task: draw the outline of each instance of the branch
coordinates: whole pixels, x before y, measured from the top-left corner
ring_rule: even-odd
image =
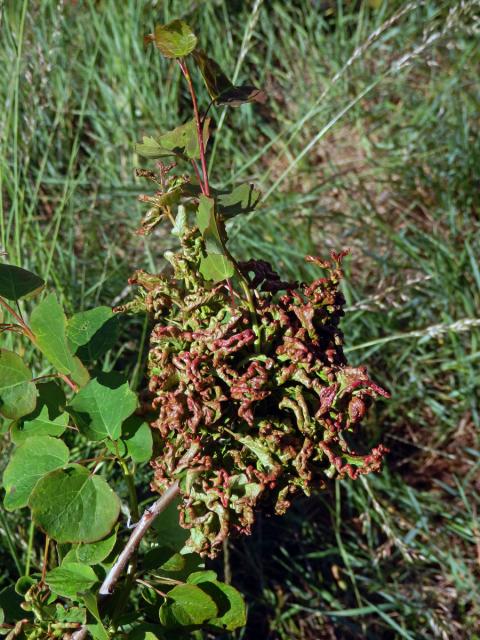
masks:
[[[115,563],[107,575],[99,590],[99,596],[105,596],[111,595],[117,583],[130,558],[137,548],[148,529],[159,514],[168,507],[173,500],[179,493],[179,487],[178,482],[176,482],[168,488],[159,499],[146,509],[132,533],[128,542]]]
[[[197,100],[190,74],[186,62],[178,58],[178,63],[187,82],[191,96],[193,106],[200,152],[200,157],[204,182],[204,193],[208,198],[210,195],[208,173],[203,136],[203,127],[199,112]]]

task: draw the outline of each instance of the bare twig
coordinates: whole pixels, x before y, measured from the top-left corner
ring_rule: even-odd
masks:
[[[173,500],[179,493],[179,487],[178,482],[176,482],[168,488],[161,497],[148,508],[144,512],[140,520],[133,531],[127,544],[119,556],[116,562],[107,575],[99,590],[99,596],[109,596],[113,591],[115,586],[132,555],[136,550],[148,529],[159,514],[168,507]]]

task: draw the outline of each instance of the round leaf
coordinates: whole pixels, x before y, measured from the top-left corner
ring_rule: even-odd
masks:
[[[36,275],[22,268],[12,265],[0,264],[0,296],[10,300],[16,301],[25,296],[41,289],[45,283],[43,279]]]
[[[86,591],[92,587],[98,580],[96,575],[92,568],[83,564],[82,563],[64,563],[60,566],[55,568],[47,573],[45,581],[53,593],[61,596],[75,598],[79,592]]]
[[[110,532],[118,517],[120,509],[120,500],[103,478],[90,474],[88,470],[78,465],[73,465],[67,469],[54,471],[40,480],[31,495],[29,503],[34,521],[51,537],[60,543],[95,542],[103,538]]]
[[[166,601],[160,608],[160,621],[167,627],[200,625],[207,620],[216,617],[218,613],[218,609],[213,599],[204,591],[198,586],[191,584],[178,585],[168,592],[168,596]]]
[[[226,256],[212,253],[211,253],[205,257],[202,257],[200,264],[200,272],[206,280],[211,280],[215,282],[219,282],[233,276],[234,272],[234,264]]]
[[[35,408],[36,404],[37,391],[35,385],[31,380],[32,376],[30,371],[23,361],[21,357],[15,353],[4,349],[0,349],[0,415],[10,419],[17,419],[32,412]]]
[[[51,437],[32,437],[16,449],[4,472],[3,482],[6,493],[4,504],[6,509],[13,510],[26,506],[34,488],[42,477],[54,470],[62,467],[68,463],[69,451],[66,445],[61,441]]]
[[[177,58],[186,56],[194,50],[197,44],[197,38],[189,26],[183,21],[179,20],[175,20],[165,25],[157,25],[155,29],[154,38],[155,44],[164,56],[170,58]]]

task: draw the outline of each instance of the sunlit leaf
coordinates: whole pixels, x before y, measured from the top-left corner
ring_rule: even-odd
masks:
[[[120,500],[102,477],[92,474],[82,466],[75,464],[64,470],[60,469],[46,475],[37,483],[29,501],[34,522],[52,538],[60,543],[95,542],[105,537],[110,532],[118,518],[120,507]]]
[[[241,184],[228,193],[219,194],[217,198],[218,208],[219,213],[225,218],[228,219],[238,215],[251,213],[255,209],[261,198],[261,192],[257,190],[250,184]]]
[[[15,450],[4,472],[3,483],[6,492],[4,503],[6,509],[13,510],[26,506],[33,490],[41,478],[52,471],[63,467],[68,463],[69,455],[68,447],[60,440],[47,436],[34,436],[27,440]]]
[[[53,292],[42,300],[33,311],[30,320],[32,330],[35,335],[35,341],[37,346],[56,369],[61,373],[71,375],[75,382],[81,385],[85,384],[88,379],[88,374],[79,359],[74,356],[70,350],[66,335],[67,320],[64,311]]]
[[[211,280],[215,282],[221,282],[221,281],[232,277],[235,271],[234,266],[231,260],[225,256],[211,253],[205,257],[202,257],[200,264],[200,272],[206,280]]]
[[[213,599],[204,591],[196,585],[190,584],[183,584],[176,586],[168,592],[168,596],[166,602],[161,606],[159,614],[161,623],[168,627],[200,625],[211,618],[217,617],[218,609]]]
[[[108,437],[116,441],[120,436],[123,421],[133,413],[137,406],[137,398],[135,393],[131,390],[125,378],[114,372],[109,373],[102,373],[88,383],[74,398],[71,405],[75,413],[75,419],[80,431],[91,440],[97,441]]]
[[[13,420],[18,419],[30,413],[35,409],[37,396],[37,390],[35,385],[32,381],[32,375],[29,369],[19,355],[11,351],[0,349],[0,415]]]
[[[64,597],[75,598],[79,592],[85,591],[91,588],[98,580],[97,576],[91,567],[79,562],[78,563],[68,562],[61,565],[46,573],[45,581],[52,592]]]
[[[73,315],[67,322],[67,326],[66,333],[72,352],[77,354],[82,361],[91,362],[99,358],[114,346],[118,335],[119,325],[118,316],[115,315],[110,307],[102,306]]]
[[[165,25],[156,25],[154,35],[154,42],[156,46],[161,52],[165,56],[169,58],[180,58],[188,55],[194,50],[197,44],[197,38],[188,24],[181,20],[175,20]]]

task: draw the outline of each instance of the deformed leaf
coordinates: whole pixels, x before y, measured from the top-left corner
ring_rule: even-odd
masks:
[[[47,436],[32,437],[27,440],[15,450],[4,472],[3,483],[6,492],[4,503],[6,510],[12,510],[21,508],[27,505],[31,494],[40,479],[52,471],[63,467],[68,463],[69,451],[66,445],[60,440]]]
[[[35,385],[32,381],[32,376],[30,371],[20,356],[14,352],[4,349],[0,349],[0,415],[13,420],[18,419],[32,412],[36,407],[37,390]]]
[[[142,142],[135,145],[135,150],[138,155],[148,158],[156,159],[173,155],[171,150],[163,148],[155,138],[148,136],[143,136]]]
[[[12,265],[0,264],[0,296],[9,300],[16,301],[27,295],[38,292],[42,289],[45,284],[44,280],[35,274],[22,268]]]
[[[211,253],[204,257],[202,257],[200,264],[200,272],[206,280],[211,280],[215,282],[219,282],[233,276],[235,270],[232,261],[224,255],[220,255]]]
[[[197,132],[196,120],[192,119],[187,122],[166,133],[162,134],[156,139],[149,137],[143,137],[143,143],[137,144],[135,148],[137,153],[142,156],[154,159],[171,156],[186,157],[190,159],[196,159],[200,158],[200,150]],[[203,128],[203,143],[206,148],[209,137],[209,132],[210,118],[206,118]]]
[[[218,609],[213,599],[204,591],[199,586],[191,584],[176,585],[169,593],[166,601],[160,608],[159,614],[161,623],[168,627],[200,625],[206,621],[217,616]]]
[[[81,432],[92,440],[97,441],[108,437],[115,441],[121,434],[122,422],[134,412],[137,406],[137,396],[130,388],[124,377],[114,372],[109,373],[101,373],[87,384],[74,398],[71,405],[75,413],[74,417]]]
[[[195,48],[197,44],[197,38],[188,24],[181,20],[175,20],[165,25],[156,25],[154,35],[154,43],[164,56],[170,58],[180,58],[189,55]]]
[[[52,538],[60,543],[95,542],[107,536],[118,518],[120,507],[120,500],[102,477],[92,474],[82,466],[75,464],[65,469],[59,469],[45,476],[39,481],[30,497],[29,504],[34,522]]]
[[[49,571],[46,575],[45,581],[52,592],[64,597],[75,598],[79,592],[85,591],[91,588],[98,580],[97,576],[91,567],[80,563],[68,562],[61,565]]]

